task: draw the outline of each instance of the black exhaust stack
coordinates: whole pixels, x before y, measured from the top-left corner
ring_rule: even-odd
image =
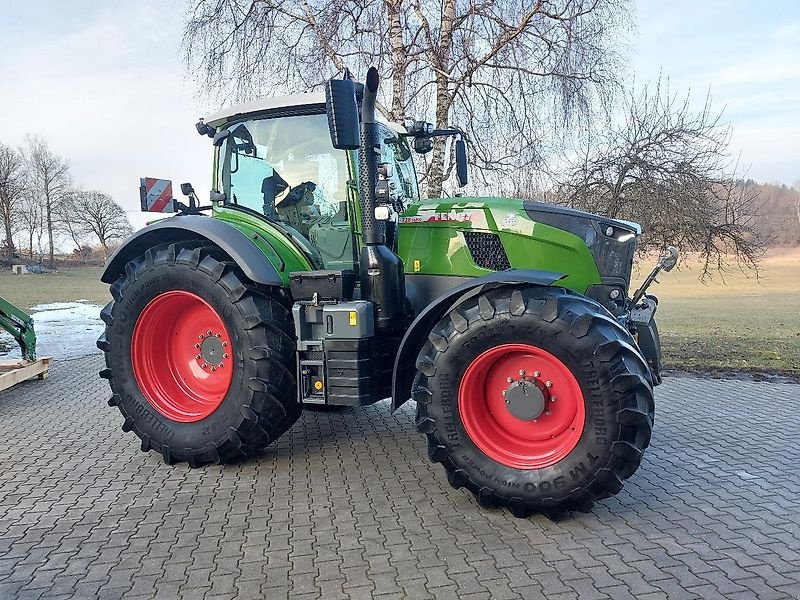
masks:
[[[385,224],[375,218],[378,166],[383,144],[375,118],[376,97],[379,84],[378,70],[373,67],[368,71],[363,93],[361,112],[361,140],[359,157],[360,203],[363,243],[359,265],[361,292],[362,299],[371,301],[375,306],[375,323],[377,328],[384,331],[401,328],[405,325],[403,317],[405,298],[405,280],[402,260],[385,245]]]

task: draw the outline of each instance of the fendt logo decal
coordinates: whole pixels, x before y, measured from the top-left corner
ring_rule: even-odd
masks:
[[[417,215],[400,217],[400,223],[411,223],[434,222],[472,222],[472,213],[466,212],[459,212],[451,211],[446,213],[434,213],[430,215]]]

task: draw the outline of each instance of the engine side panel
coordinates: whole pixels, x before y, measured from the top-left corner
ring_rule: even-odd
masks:
[[[567,274],[558,284],[579,293],[585,293],[589,286],[601,283],[601,278],[591,253],[582,239],[572,233],[532,220],[524,208],[522,201],[511,199],[456,199],[441,201],[427,201],[410,206],[400,217],[398,253],[404,262],[407,275],[443,275],[459,277],[479,277],[498,271],[513,269],[552,271]]]

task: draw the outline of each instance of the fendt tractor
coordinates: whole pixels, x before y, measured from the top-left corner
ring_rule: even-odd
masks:
[[[388,122],[375,100],[380,78],[371,68],[363,84],[346,77],[327,81],[325,91],[257,101],[222,111],[196,124],[198,132],[213,139],[213,186],[209,206],[200,206],[191,184],[181,185],[188,204],[170,197],[165,180],[146,180],[140,191],[143,210],[177,212],[138,231],[109,259],[101,279],[110,285],[113,299],[101,312],[107,329],[98,341],[113,394],[108,404],[121,410],[125,429],[140,437],[142,450],[159,452],[167,463],[186,460],[191,467],[250,458],[285,433],[308,406],[366,406],[390,397],[393,412],[412,398],[416,404],[416,427],[427,439],[428,458],[443,465],[450,485],[472,491],[481,506],[508,506],[515,516],[586,509],[596,500],[614,495],[637,469],[650,440],[654,414],[653,387],[660,382],[661,352],[654,316],[658,300],[644,292],[659,270],[674,267],[678,252],[671,248],[636,293],[628,293],[639,225],[538,202],[489,197],[420,198],[412,152],[428,152],[436,136],[449,136],[459,185],[467,182],[466,138],[461,129],[412,120],[403,125]]]

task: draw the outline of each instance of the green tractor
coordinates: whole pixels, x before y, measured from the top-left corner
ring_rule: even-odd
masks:
[[[414,399],[417,429],[426,436],[429,459],[443,464],[450,484],[473,491],[482,506],[508,506],[516,516],[585,508],[618,492],[639,465],[651,436],[654,413],[653,387],[660,382],[661,356],[654,316],[657,300],[644,292],[659,269],[670,270],[678,257],[672,248],[637,293],[628,295],[638,225],[537,202],[489,197],[420,199],[412,152],[428,152],[435,136],[453,136],[457,178],[463,186],[467,177],[465,141],[457,128],[437,129],[427,122],[389,123],[376,108],[378,72],[371,68],[363,85],[346,78],[329,80],[324,92],[263,100],[222,111],[197,124],[198,132],[214,139],[213,184],[210,206],[199,206],[190,184],[181,186],[189,204],[173,199],[165,181],[147,180],[140,191],[144,210],[175,210],[178,214],[137,231],[109,260],[101,279],[110,285],[113,299],[101,312],[107,329],[97,342],[107,361],[102,373],[114,392],[109,402],[124,415],[123,429],[139,436],[143,451],[157,450],[166,462],[187,461],[191,467],[252,457],[287,431],[307,406],[360,406],[391,398],[392,411]]]

